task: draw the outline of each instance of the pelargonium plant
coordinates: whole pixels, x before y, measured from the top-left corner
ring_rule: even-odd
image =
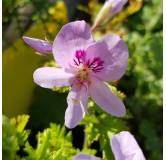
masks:
[[[124,116],[126,112],[125,106],[121,100],[111,92],[109,88],[105,82],[115,81],[121,78],[125,73],[128,60],[128,50],[127,46],[123,40],[119,36],[115,34],[111,34],[107,35],[103,38],[97,42],[93,39],[90,28],[85,21],[76,21],[64,25],[56,37],[53,43],[53,46],[48,45],[45,41],[24,37],[24,40],[34,48],[41,53],[45,52],[52,49],[53,55],[56,62],[61,68],[47,67],[43,67],[36,70],[33,75],[35,83],[45,88],[53,88],[67,86],[71,86],[71,89],[68,95],[67,100],[68,106],[65,113],[65,125],[69,128],[74,128],[82,119],[85,115],[87,109],[88,103],[88,99],[89,95],[94,101],[99,106],[106,112],[115,116],[120,117]]]

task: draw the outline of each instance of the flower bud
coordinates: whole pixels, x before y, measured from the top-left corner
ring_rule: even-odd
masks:
[[[103,6],[99,12],[96,18],[92,27],[92,30],[96,29],[98,26],[104,23],[107,18],[108,20],[108,17],[110,17],[121,11],[123,7],[127,2],[129,0],[107,0],[104,4]]]

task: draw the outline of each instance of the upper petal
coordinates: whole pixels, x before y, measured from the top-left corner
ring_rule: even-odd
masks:
[[[35,83],[36,83],[42,87],[47,88],[53,88],[65,86],[68,86],[72,84],[74,80],[75,75],[74,75],[71,73],[66,72],[64,69],[57,68],[51,67],[42,67],[44,68],[40,68],[35,71],[33,76],[34,78]]]
[[[86,86],[82,86],[82,88],[78,88],[78,86],[77,85],[73,85],[71,90],[68,95],[67,100],[68,106],[65,113],[65,124],[68,128],[72,128],[76,127],[81,120],[82,120],[85,115],[86,110],[88,105],[88,88],[83,88]]]
[[[145,160],[145,158],[141,149],[138,144],[133,135],[132,136],[129,132],[125,131],[123,131],[113,136],[110,141],[111,143],[112,150],[116,160]]]
[[[27,37],[24,36],[23,39],[24,41],[38,52],[42,54],[47,53],[52,53],[52,44],[47,41],[42,40],[33,38]]]
[[[59,65],[64,68],[68,68],[69,67],[69,63],[74,63],[73,60],[76,50],[82,50],[86,49],[89,45],[90,44],[94,42],[93,38],[92,37],[89,25],[84,21],[76,21],[74,22],[69,23],[65,25],[64,25],[56,37],[53,44],[53,52],[54,58]]]
[[[100,107],[106,112],[107,112],[115,116],[120,117],[124,116],[126,112],[125,106],[124,105],[122,101],[117,96],[112,93],[111,92],[108,86],[104,83],[94,78],[91,80],[91,84],[89,86],[89,93],[92,98],[96,103]]]
[[[125,73],[128,61],[128,49],[126,44],[125,43],[118,35],[114,34],[109,34],[99,41],[93,44],[87,48],[86,53],[86,60],[91,59],[98,57],[103,61],[104,61],[103,65],[103,69],[99,72],[95,73],[92,75],[99,79],[105,81],[111,81],[120,79],[124,74]]]
[[[73,160],[99,160],[99,158],[88,154],[82,153],[81,153],[77,154],[77,155],[73,157]]]

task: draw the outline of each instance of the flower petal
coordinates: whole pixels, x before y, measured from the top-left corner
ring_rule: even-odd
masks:
[[[63,69],[60,69],[52,67],[42,67],[44,68],[40,68],[35,71],[33,76],[34,78],[35,83],[36,83],[42,87],[47,88],[53,88],[65,86],[68,86],[72,84],[74,80],[75,75],[72,74],[67,72]]]
[[[121,132],[113,136],[110,141],[112,149],[114,155],[116,160],[145,160],[145,158],[141,149],[138,144],[133,135],[132,136],[129,132],[125,131],[122,131],[124,132]]]
[[[99,80],[92,78],[91,83],[89,87],[89,93],[92,98],[96,103],[100,107],[106,112],[107,112],[115,116],[120,117],[124,116],[126,112],[126,111],[125,107],[123,103],[117,96],[112,93],[111,92],[108,86],[104,83]]]
[[[89,45],[90,44],[94,42],[94,41],[91,34],[90,28],[86,22],[84,21],[77,21],[66,24],[62,28],[55,39],[53,45],[53,52],[54,58],[59,65],[63,68],[69,68],[69,63],[74,63],[73,59],[75,54],[76,50],[85,50]]]
[[[82,86],[82,87],[80,90],[77,85],[73,85],[71,91],[70,91],[68,96],[67,98],[68,108],[66,109],[65,116],[65,124],[68,128],[72,128],[77,127],[75,126],[79,124],[78,123],[82,120],[85,115],[86,110],[88,105],[88,88],[85,88],[85,86]]]
[[[42,56],[44,53],[52,53],[52,44],[47,41],[42,40],[28,37],[25,37],[24,35],[23,39],[24,41],[38,52],[41,53]]]
[[[99,158],[88,154],[82,153],[80,153],[76,155],[73,159],[74,160],[99,160]]]
[[[101,80],[106,81],[111,81],[120,79],[124,74],[125,73],[128,61],[128,50],[127,45],[123,42],[121,38],[115,34],[111,34],[104,37],[104,38],[97,42],[87,48],[86,53],[86,61],[89,59],[93,59],[97,57],[98,57],[105,62],[103,64],[103,68],[100,72],[94,73],[93,72],[93,76]]]

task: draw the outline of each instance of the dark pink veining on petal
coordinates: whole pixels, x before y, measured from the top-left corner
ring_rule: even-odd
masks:
[[[85,54],[84,50],[76,50],[76,51],[75,55],[76,59],[77,60],[73,59],[75,63],[75,65],[80,66],[78,65],[83,64],[83,57]]]
[[[96,57],[92,60],[94,61],[90,60],[85,61],[84,59],[85,55],[85,51],[83,50],[76,50],[75,57],[77,59],[73,59],[75,65],[80,66],[80,64],[81,64],[88,67],[90,69],[94,72],[97,73],[95,72],[100,72],[103,68],[103,63],[105,62],[98,57]]]
[[[93,72],[96,72],[94,73],[99,72],[103,69],[103,65],[104,61],[103,61],[98,57],[96,57],[96,59],[95,57],[91,63],[88,59],[88,62],[85,64],[89,67],[87,68],[91,68]]]

